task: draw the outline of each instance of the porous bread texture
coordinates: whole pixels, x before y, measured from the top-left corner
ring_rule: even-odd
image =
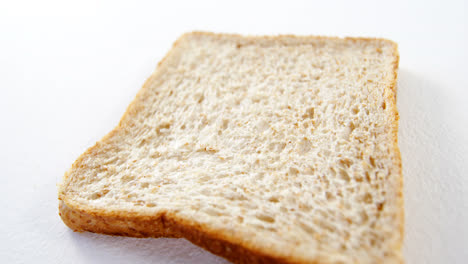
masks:
[[[75,230],[135,236],[166,236],[183,237],[235,262],[346,263],[400,263],[403,225],[402,182],[400,156],[397,144],[398,117],[395,86],[398,57],[396,45],[390,41],[379,39],[367,39],[282,36],[278,37],[249,37],[203,33],[190,33],[181,37],[142,88],[117,127],[93,147],[80,156],[65,176],[59,191],[61,215],[65,223]],[[234,249],[243,251],[244,257],[226,253]],[[213,243],[222,250],[214,250]]]

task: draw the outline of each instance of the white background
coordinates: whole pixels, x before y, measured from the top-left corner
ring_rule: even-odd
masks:
[[[0,213],[0,263],[226,263],[221,259],[183,240],[169,239],[140,239],[111,237],[86,233],[73,233],[59,219],[57,207],[57,185],[65,171],[81,153],[113,128],[136,93],[178,36],[187,31],[198,30],[252,34],[300,34],[385,37],[398,42],[401,57],[400,64],[398,106],[400,113],[400,147],[402,152],[405,187],[406,229],[404,252],[407,263],[467,263],[468,257],[468,56],[468,7],[466,1],[366,1],[287,1],[283,3],[247,1],[196,1],[187,2],[169,1],[133,2],[129,4],[117,1],[100,2],[90,1],[18,1],[0,2]]]

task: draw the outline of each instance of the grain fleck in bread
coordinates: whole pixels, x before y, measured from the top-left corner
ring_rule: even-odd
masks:
[[[117,127],[78,158],[66,174],[59,190],[60,216],[72,230],[138,237],[182,237],[236,263],[402,263],[403,211],[401,161],[397,144],[398,118],[395,87],[398,63],[397,45],[388,40],[372,39],[280,36],[276,37],[251,37],[194,32],[181,37],[144,85],[128,108]]]

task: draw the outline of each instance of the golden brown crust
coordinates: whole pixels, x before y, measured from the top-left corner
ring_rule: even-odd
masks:
[[[162,213],[149,217],[143,217],[136,215],[132,216],[106,215],[101,215],[98,213],[91,213],[83,210],[73,209],[69,207],[62,201],[59,202],[59,214],[66,225],[75,231],[87,231],[111,235],[135,237],[161,237],[184,238],[201,247],[215,254],[223,257],[235,263],[299,263],[292,259],[288,259],[267,255],[259,251],[250,250],[238,244],[223,239],[210,232],[205,230],[200,226],[192,225],[188,225],[182,220],[178,220],[168,213]]]
[[[398,138],[399,114],[397,108],[396,102],[397,98],[397,78],[398,74],[399,58],[398,47],[396,43],[393,43],[394,47],[393,53],[395,58],[393,62],[393,77],[389,86],[387,99],[391,106],[392,111],[394,116],[391,129],[391,133],[393,144],[392,143],[394,156],[393,162],[394,168],[398,171],[394,174],[399,178],[397,194],[398,204],[400,209],[398,213],[397,220],[399,222],[399,226],[400,238],[394,246],[394,250],[397,252],[401,252],[401,248],[403,243],[404,233],[404,210],[403,187],[403,180],[402,169],[401,154],[398,145]],[[404,259],[401,259],[402,264]]]
[[[96,209],[73,201],[67,197],[68,186],[73,182],[68,171],[64,176],[63,183],[59,188],[59,213],[65,224],[75,231],[88,231],[112,235],[120,235],[136,237],[183,237],[195,244],[204,248],[235,263],[328,263],[327,258],[318,258],[314,260],[306,260],[298,256],[285,256],[262,247],[243,241],[236,235],[217,232],[207,225],[203,226],[187,219],[182,219],[170,212],[161,212],[157,214],[147,214],[143,212],[114,211],[103,209]],[[400,211],[396,217],[400,223],[400,240],[393,246],[396,256],[400,254],[403,236],[403,199],[402,195],[403,185],[401,170],[401,160],[398,145],[398,114],[396,106],[396,83],[398,64],[398,53],[396,44],[388,40],[371,38],[344,38],[350,41],[375,41],[390,42],[395,48],[394,75],[385,95],[393,113],[394,119],[391,125],[394,159],[394,167],[399,178],[398,203],[400,207]],[[164,73],[164,62],[174,53],[173,48],[158,65],[157,69],[145,83],[127,109],[117,126],[109,133],[77,159],[70,170],[82,169],[87,166],[83,161],[87,157],[96,155],[100,150],[101,146],[106,144],[116,136],[132,126],[132,118],[140,109],[139,101],[149,88],[151,80]],[[278,36],[245,36],[230,34],[218,34],[202,32],[194,32],[185,34],[174,43],[174,47],[178,45],[188,36],[209,36],[219,39],[236,39],[242,46],[260,42],[265,43],[273,41],[284,44],[291,45],[305,44],[312,40],[340,40],[340,38],[331,37],[303,36],[282,35]]]

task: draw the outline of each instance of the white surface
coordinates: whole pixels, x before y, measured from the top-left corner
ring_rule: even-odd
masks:
[[[116,125],[127,105],[177,37],[185,31],[200,30],[257,34],[276,34],[281,33],[386,37],[399,43],[401,57],[398,102],[400,113],[400,147],[402,152],[405,184],[406,232],[404,251],[408,263],[466,263],[468,256],[468,103],[468,51],[468,18],[466,1],[389,1],[385,4],[378,1],[304,2],[288,1],[283,5],[250,1],[176,2],[134,4],[130,6],[117,2],[75,1],[71,4],[64,1],[10,1],[0,3],[0,168],[2,180],[0,187],[1,220],[0,225],[0,263],[226,263],[223,259],[213,256],[184,240],[166,239],[137,239],[73,233],[60,220],[57,211],[57,196],[56,185],[75,158]]]

